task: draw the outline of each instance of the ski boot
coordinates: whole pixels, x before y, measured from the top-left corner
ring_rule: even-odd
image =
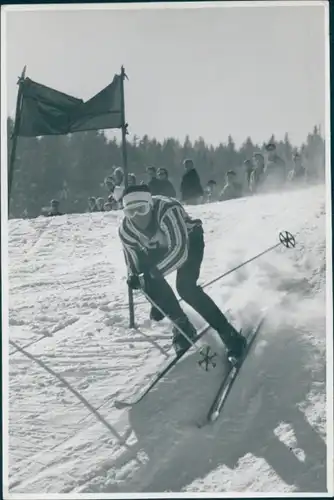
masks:
[[[181,355],[192,345],[188,341],[179,331],[174,325],[172,330],[173,334],[173,346],[177,356]],[[175,320],[174,319],[174,323],[188,336],[190,340],[195,340],[197,333],[196,328],[192,324],[187,317],[183,317]]]
[[[162,321],[164,318],[164,316],[156,307],[152,306],[150,312],[150,319],[157,322]]]
[[[229,323],[227,331],[225,330],[223,335],[219,332],[221,339],[225,345],[227,349],[227,358],[232,364],[236,364],[242,357],[244,353],[247,346],[247,339],[230,324]]]
[[[242,357],[246,349],[247,345],[247,340],[241,333],[236,330],[231,326],[231,332],[230,337],[228,343],[228,348],[227,355],[229,362],[234,365],[238,363],[238,362]]]

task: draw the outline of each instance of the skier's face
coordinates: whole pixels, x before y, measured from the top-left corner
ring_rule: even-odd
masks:
[[[151,221],[152,214],[151,209],[150,210],[147,214],[143,215],[139,215],[137,214],[132,220],[137,227],[141,229],[146,229],[149,225]]]
[[[136,226],[140,229],[146,229],[151,221],[152,214],[152,210],[151,206],[147,202],[142,204],[138,204],[138,206],[131,207],[131,209],[127,208],[124,209],[125,216],[127,216],[134,224]]]

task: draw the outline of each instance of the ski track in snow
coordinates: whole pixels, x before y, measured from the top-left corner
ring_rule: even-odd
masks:
[[[198,369],[196,352],[191,353],[172,370],[141,403],[129,410],[118,411],[113,405],[114,397],[132,393],[164,361],[171,346],[170,326],[166,320],[154,325],[148,319],[149,306],[135,293],[137,330],[128,329],[127,292],[123,256],[117,234],[121,213],[67,215],[53,219],[15,220],[9,223],[10,285],[9,308],[9,338],[62,376],[92,404],[108,422],[113,432],[105,426],[59,381],[10,345],[9,382],[9,487],[11,493],[105,493],[181,491],[188,492],[326,492],[325,332],[325,194],[323,185],[307,189],[188,208],[189,214],[202,217],[206,238],[205,256],[200,280],[202,284],[277,242],[279,230],[288,230],[296,236],[297,247],[289,251],[281,246],[206,289],[239,328],[250,326],[263,306],[278,301],[261,330],[251,354],[244,364],[218,421],[200,430],[195,425],[205,414],[220,384],[224,364],[209,372]],[[203,321],[186,307],[197,326],[203,326]],[[219,347],[212,333],[207,337]],[[169,280],[174,288],[174,275]]]

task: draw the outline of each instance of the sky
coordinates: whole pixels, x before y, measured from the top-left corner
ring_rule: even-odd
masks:
[[[147,135],[162,140],[167,137],[175,137],[182,141],[188,133],[192,140],[201,136],[208,142],[215,145],[226,142],[230,133],[238,146],[249,136],[259,144],[269,139],[272,133],[280,140],[287,131],[294,145],[299,145],[316,124],[325,125],[325,77],[327,32],[325,2],[283,6],[270,5],[252,6],[247,1],[242,6],[232,6],[232,1],[222,6],[187,8],[181,3],[178,9],[170,3],[167,9],[158,4],[141,9],[138,3],[115,10],[103,4],[103,9],[86,10],[64,10],[63,4],[53,7],[37,6],[31,11],[7,11],[5,39],[6,73],[8,114],[14,115],[17,91],[17,78],[26,64],[27,68],[26,76],[35,81],[80,98],[87,100],[110,83],[123,64],[129,79],[125,84],[126,119],[129,125],[130,137]]]

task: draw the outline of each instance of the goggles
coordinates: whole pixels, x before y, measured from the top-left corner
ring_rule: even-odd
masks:
[[[123,208],[123,211],[126,217],[132,218],[136,216],[136,215],[143,216],[148,214],[150,210],[151,206],[149,203],[145,202],[140,202],[140,203],[132,205],[127,206]]]

